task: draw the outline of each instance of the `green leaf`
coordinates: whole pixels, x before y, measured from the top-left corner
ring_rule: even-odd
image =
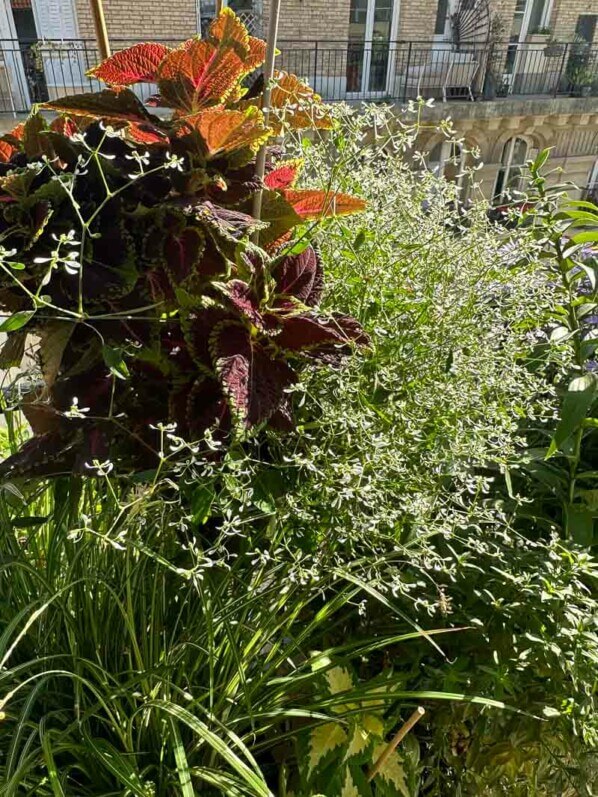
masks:
[[[554,455],[580,426],[583,422],[596,396],[598,382],[593,374],[589,373],[572,380],[563,401],[561,411],[561,417],[550,446],[546,455],[546,460]]]
[[[530,170],[533,174],[537,174],[539,171],[545,164],[550,154],[550,148],[546,148],[539,152],[536,158],[530,166]]]
[[[194,797],[194,791],[188,761],[177,724],[173,718],[169,718],[171,732],[174,743],[174,754],[181,790],[182,797]]]
[[[213,490],[204,486],[199,486],[194,492],[192,497],[191,504],[192,518],[194,523],[201,525],[205,524],[211,513],[211,508],[215,495]]]
[[[13,519],[12,524],[13,528],[27,528],[42,525],[49,519],[45,516],[26,516]]]
[[[60,781],[58,770],[55,763],[50,738],[50,734],[46,732],[41,732],[41,744],[48,774],[54,797],[66,797]]]
[[[308,762],[307,771],[310,778],[323,766],[330,762],[332,758],[339,760],[343,758],[342,751],[348,743],[348,734],[340,723],[330,722],[318,725],[310,730],[308,745]]]
[[[575,244],[598,243],[598,230],[590,231],[578,233],[571,238],[572,242]]]
[[[18,311],[4,320],[0,325],[0,332],[12,332],[24,327],[35,314],[36,310],[29,310],[27,311]]]
[[[103,358],[111,373],[118,378],[125,379],[129,377],[129,370],[123,358],[123,354],[122,349],[105,345],[102,348]]]
[[[566,507],[566,522],[567,536],[577,544],[583,546],[589,546],[593,544],[594,530],[594,513],[586,507],[574,504],[568,504]]]

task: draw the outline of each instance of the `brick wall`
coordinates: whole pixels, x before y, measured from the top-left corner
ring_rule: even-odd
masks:
[[[552,15],[551,24],[555,37],[562,41],[573,41],[578,17],[583,14],[591,14],[598,15],[598,0],[555,0]],[[594,43],[598,42],[598,24],[594,39]]]
[[[182,41],[197,33],[195,0],[168,0],[168,2],[156,2],[156,0],[104,0],[104,8],[109,36],[113,39],[129,39],[134,42],[157,38],[178,41]],[[94,38],[95,30],[88,0],[75,0],[79,29],[79,35],[83,38]]]

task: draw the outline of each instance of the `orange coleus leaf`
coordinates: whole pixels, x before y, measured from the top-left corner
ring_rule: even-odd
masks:
[[[293,209],[302,219],[313,220],[330,216],[348,215],[363,211],[366,207],[366,202],[358,197],[345,194],[325,191],[317,189],[307,189],[303,190],[293,189],[285,189],[281,193]]]
[[[259,67],[265,61],[266,44],[263,40],[250,36],[246,27],[231,8],[225,7],[218,17],[214,19],[210,26],[207,39],[221,48],[232,48],[243,61],[245,74]]]
[[[130,89],[106,89],[100,92],[78,94],[46,102],[42,107],[72,116],[78,117],[82,116],[87,117],[101,118],[108,122],[119,121],[143,121],[148,119],[149,115],[142,103]]]
[[[158,77],[158,84],[162,101],[169,106],[194,113],[206,107],[225,100],[237,85],[244,72],[244,65],[242,60],[233,49],[223,49],[207,41],[192,39],[179,49],[170,52],[160,66]]]
[[[269,189],[276,190],[289,188],[293,188],[303,165],[302,159],[293,159],[277,165],[275,169],[265,176],[264,182]]]
[[[19,141],[23,139],[25,128],[25,123],[19,123],[14,129],[7,134],[10,137]]]
[[[185,125],[199,132],[202,138],[209,157],[220,155],[247,148],[255,150],[269,138],[269,130],[264,125],[263,114],[255,108],[250,108],[245,111],[229,110],[218,108],[210,108],[184,120]]]
[[[17,152],[17,149],[8,142],[6,141],[0,140],[0,162],[4,163],[8,162],[13,155]]]
[[[96,78],[112,86],[126,86],[141,82],[156,82],[159,65],[172,49],[160,43],[141,43],[116,53],[103,61],[97,66],[87,72],[88,76]]]
[[[138,143],[148,145],[155,145],[168,146],[170,142],[166,134],[154,125],[150,123],[138,122],[130,123],[126,130],[127,137]]]
[[[277,71],[271,93],[270,106],[275,112],[282,127],[289,127],[293,129],[313,128],[326,129],[332,129],[332,119],[328,110],[321,100],[320,96],[304,81],[293,74]]]

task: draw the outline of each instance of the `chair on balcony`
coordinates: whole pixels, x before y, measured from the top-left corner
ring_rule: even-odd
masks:
[[[399,84],[403,84],[405,94],[413,90],[417,90],[417,96],[430,97],[438,93],[442,94],[443,102],[447,102],[448,90],[467,90],[470,101],[474,101],[473,86],[479,64],[472,53],[463,52],[441,51],[436,52],[432,51],[428,56],[426,62],[418,66],[410,67],[405,76],[398,78]]]

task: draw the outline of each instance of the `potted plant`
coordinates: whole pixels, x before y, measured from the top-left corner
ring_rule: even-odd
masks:
[[[552,30],[548,27],[540,27],[528,32],[526,39],[527,43],[540,44],[545,42],[547,38],[552,37]]]
[[[596,76],[595,71],[586,66],[584,66],[571,73],[571,81],[572,85],[571,90],[571,95],[577,97],[591,97],[594,84],[596,80]]]

